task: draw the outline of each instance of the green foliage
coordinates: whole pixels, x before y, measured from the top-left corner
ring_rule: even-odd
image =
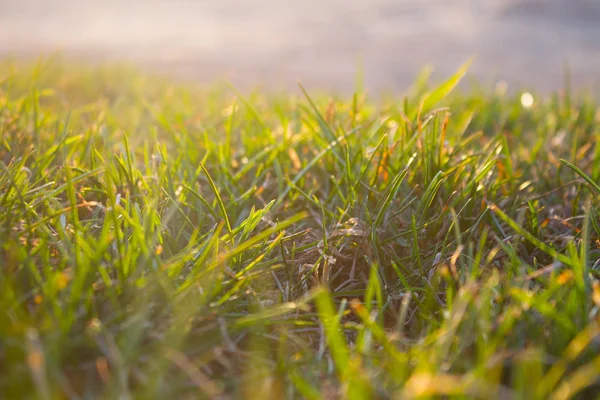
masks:
[[[121,67],[77,68],[54,60],[31,67],[0,64],[0,390],[5,398],[160,398],[175,397],[314,398],[327,397],[360,398],[567,398],[590,395],[599,389],[600,280],[599,161],[598,106],[591,99],[555,94],[524,108],[517,96],[471,89],[467,94],[453,93],[466,67],[437,88],[421,81],[405,99],[376,102],[360,91],[349,101],[301,92],[301,96],[253,93],[245,95],[226,86],[206,89],[178,84]]]

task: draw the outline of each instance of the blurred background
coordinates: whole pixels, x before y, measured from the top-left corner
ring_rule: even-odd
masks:
[[[435,66],[435,76],[448,76],[471,56],[476,56],[471,72],[486,86],[503,79],[511,87],[525,87],[544,92],[563,88],[566,62],[571,73],[573,85],[580,88],[596,88],[600,75],[600,0],[163,0],[0,0],[0,56],[32,57],[57,51],[71,57],[95,61],[117,60],[137,63],[151,69],[207,83],[223,78],[242,86],[295,87],[298,79],[310,87],[346,92],[354,89],[358,69],[363,69],[365,85],[373,91],[400,91],[408,87],[426,63]]]

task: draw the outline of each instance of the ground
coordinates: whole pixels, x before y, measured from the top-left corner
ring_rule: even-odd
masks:
[[[134,1],[18,0],[3,0],[0,4],[0,54],[17,54],[23,57],[37,56],[41,52],[59,50],[70,56],[91,59],[129,60],[180,77],[190,78],[208,84],[225,77],[240,86],[262,85],[272,88],[295,89],[299,79],[309,88],[341,91],[348,95],[354,90],[357,73],[362,67],[368,90],[400,92],[407,89],[425,64],[435,65],[438,80],[449,75],[471,56],[477,57],[471,70],[488,88],[501,79],[509,83],[511,89],[525,86],[548,93],[563,88],[567,62],[574,86],[579,88],[598,87],[597,72],[600,68],[600,3],[594,0],[453,0],[451,7],[446,0],[358,0],[346,1],[298,0],[284,1],[270,0]]]

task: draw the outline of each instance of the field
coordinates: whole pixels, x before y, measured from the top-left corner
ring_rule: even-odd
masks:
[[[405,96],[374,98],[361,88],[349,99],[299,90],[289,93],[242,93],[224,84],[207,89],[118,66],[74,67],[57,59],[32,65],[0,64],[0,394],[9,399],[114,398],[477,398],[526,399],[590,397],[600,388],[600,202],[600,109],[591,96],[566,89],[551,96],[476,87],[454,90],[466,67],[441,84],[431,84],[424,73]]]

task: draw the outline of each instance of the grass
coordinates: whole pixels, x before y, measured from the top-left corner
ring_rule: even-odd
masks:
[[[433,398],[562,399],[591,396],[600,389],[600,207],[600,108],[590,97],[564,92],[536,99],[531,107],[523,107],[519,95],[475,88],[461,93],[453,91],[464,70],[437,87],[420,77],[406,97],[374,101],[362,91],[347,99],[305,93],[244,95],[229,87],[202,89],[118,67],[76,68],[55,60],[28,66],[2,63],[0,78],[0,390],[6,398],[332,398]]]

